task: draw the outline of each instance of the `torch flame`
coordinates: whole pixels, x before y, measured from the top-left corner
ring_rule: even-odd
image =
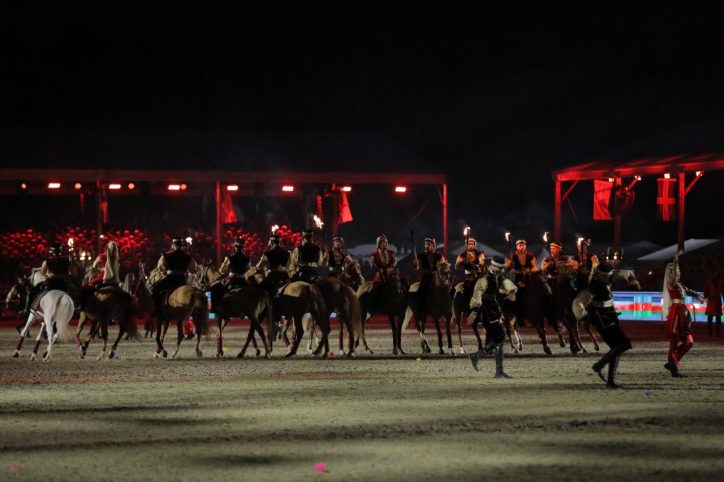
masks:
[[[463,236],[467,236],[468,235],[470,231],[470,227],[465,227],[463,230]]]
[[[584,239],[583,237],[578,237],[577,240],[577,244],[580,248],[582,241],[583,243]]]
[[[271,226],[271,231],[272,235],[279,229],[279,225],[275,225],[277,224]]]
[[[510,237],[511,233],[506,231],[505,233],[505,237],[506,241],[510,242]]]
[[[548,234],[550,234],[546,231],[547,232],[544,232],[543,238],[544,242],[548,242]]]
[[[73,248],[74,244],[74,240],[73,238],[69,238],[67,242],[67,245],[71,248]]]
[[[188,245],[192,245],[193,243],[193,239],[190,237],[186,237],[185,240]]]
[[[320,229],[323,227],[324,223],[320,217],[315,214],[313,217],[313,220],[315,224],[316,228]]]

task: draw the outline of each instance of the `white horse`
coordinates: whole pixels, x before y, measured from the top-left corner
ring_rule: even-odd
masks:
[[[35,361],[42,338],[44,325],[48,341],[48,346],[44,355],[44,361],[49,361],[51,357],[52,347],[56,340],[67,341],[72,340],[73,334],[69,327],[69,323],[73,315],[75,307],[71,297],[61,290],[52,290],[42,295],[37,310],[32,310],[25,325],[20,334],[13,357],[18,357],[26,334],[33,322],[37,320],[41,323],[41,327],[36,338],[36,342],[31,357],[31,361]]]

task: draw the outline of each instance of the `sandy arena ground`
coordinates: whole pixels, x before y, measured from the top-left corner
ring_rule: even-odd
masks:
[[[446,480],[721,480],[724,475],[724,343],[709,343],[702,332],[682,368],[689,378],[673,380],[662,367],[667,354],[665,342],[634,339],[634,349],[623,356],[619,376],[625,390],[607,390],[590,368],[597,354],[573,356],[555,345],[554,356],[545,357],[530,331],[525,330],[525,354],[508,356],[506,367],[513,380],[493,380],[493,360],[484,360],[480,374],[474,371],[466,357],[429,356],[418,359],[419,343],[414,331],[405,332],[403,345],[411,357],[391,358],[389,331],[378,327],[369,336],[375,356],[361,354],[352,360],[337,356],[317,360],[305,354],[290,360],[280,358],[286,348],[277,343],[273,359],[213,359],[214,339],[203,342],[204,359],[194,359],[192,342],[184,341],[180,360],[151,360],[153,345],[149,340],[121,343],[118,360],[95,361],[101,345],[91,344],[89,360],[80,360],[73,344],[58,345],[52,363],[29,362],[33,342],[28,341],[20,359],[11,358],[17,336],[13,328],[0,329],[0,480]],[[239,324],[227,331],[228,352],[236,354],[241,346]],[[316,473],[317,463],[326,464],[326,472]],[[471,350],[472,334],[465,335]]]

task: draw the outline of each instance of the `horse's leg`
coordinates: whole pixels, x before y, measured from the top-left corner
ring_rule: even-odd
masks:
[[[83,328],[87,320],[87,316],[85,311],[81,311],[79,317],[77,328],[75,334],[75,339],[76,345],[79,349],[81,346],[81,340],[80,336]]]
[[[285,344],[285,346],[290,346],[291,342],[288,337],[287,332],[291,325],[291,321],[288,317],[283,317],[284,319],[283,341]]]
[[[345,356],[352,357],[354,354],[355,347],[354,344],[354,328],[351,319],[348,317],[346,317],[345,320],[349,343],[348,342],[349,349]]]
[[[85,340],[82,344],[80,348],[80,358],[84,360],[87,353],[88,346],[91,342],[96,336],[99,325],[99,319],[91,320],[91,325],[88,333],[86,336]]]
[[[225,328],[226,324],[223,316],[217,316],[217,328],[218,330],[216,342],[216,350],[215,357],[219,358],[223,356],[223,329]]]
[[[397,355],[398,353],[397,340],[397,334],[396,321],[393,315],[389,314],[388,315],[388,320],[390,324],[392,332],[393,344],[393,355]]]
[[[439,354],[445,354],[443,347],[443,337],[439,318],[437,318],[434,314],[433,318],[433,322],[436,330],[438,340]]]
[[[402,348],[401,344],[402,332],[402,327],[404,316],[404,312],[393,316],[394,321],[397,327],[396,330],[396,342],[398,354],[403,355],[407,355]]]
[[[466,353],[462,337],[462,313],[458,312],[453,314],[453,319],[456,325],[457,332],[458,336],[459,348],[460,353],[462,354]]]
[[[115,352],[120,341],[125,331],[123,327],[123,323],[119,323],[119,333],[116,339],[111,348],[111,350],[109,354],[109,359],[113,359],[115,356]]]
[[[593,342],[595,351],[599,351],[600,350],[600,346],[598,341],[595,335],[592,331],[590,323],[586,323],[585,325],[587,331]]]
[[[538,333],[540,339],[545,353],[548,355],[552,355],[552,352],[549,346],[546,335],[544,323],[544,320],[530,320],[532,324]]]
[[[362,340],[365,351],[369,352],[371,354],[375,353],[369,348],[366,339],[365,331],[367,322],[371,316],[367,313],[365,313],[366,318],[362,321],[361,326],[361,332],[360,336]]]
[[[559,339],[559,343],[561,348],[565,348],[566,344],[565,340],[561,332],[562,322],[559,318],[552,317],[548,319],[550,324],[553,328],[557,335]]]
[[[29,314],[26,322],[23,328],[20,333],[20,336],[16,345],[16,348],[12,356],[15,358],[19,357],[19,354],[26,336],[29,331],[32,324],[34,320],[34,314]]]
[[[203,354],[200,348],[201,334],[199,330],[195,330],[195,346],[194,350],[197,357],[198,358],[202,358]]]
[[[44,315],[45,323],[45,328],[48,341],[48,345],[46,351],[43,355],[43,361],[47,362],[51,360],[52,348],[56,338],[55,334],[53,332],[54,325],[54,321],[48,314]]]
[[[177,322],[177,344],[174,352],[170,358],[176,358],[180,349],[180,346],[184,338],[183,328],[185,317],[178,319]]]
[[[162,334],[164,334],[164,325],[168,325],[160,319],[157,319],[157,323],[155,337],[157,346],[154,354],[154,358],[159,358],[162,354],[164,358],[168,355],[163,345],[163,339]]]
[[[102,350],[96,360],[100,360],[105,358],[106,351],[107,347],[108,335],[108,319],[103,319],[100,323],[100,329],[103,345]]]
[[[450,355],[454,354],[452,343],[451,324],[451,317],[447,315],[444,316],[445,322],[446,334],[448,345],[448,349]]]
[[[296,333],[290,350],[286,356],[287,358],[293,356],[297,353],[299,347],[302,341],[303,335],[303,324],[302,320],[303,316],[303,313],[297,313],[292,317],[294,322],[295,328]]]
[[[37,353],[43,337],[45,327],[45,323],[43,322],[42,321],[38,331],[38,335],[36,337],[36,341],[33,350],[32,350],[30,359],[31,361],[35,361],[37,357]]]
[[[271,345],[271,333],[265,333],[262,323],[258,319],[253,322],[257,326],[257,331],[261,337],[265,352],[264,355],[265,358],[270,358],[272,350]],[[260,352],[257,346],[256,348],[257,351],[256,356],[260,356]]]

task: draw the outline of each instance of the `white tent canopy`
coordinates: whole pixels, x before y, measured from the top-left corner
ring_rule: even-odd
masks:
[[[678,247],[676,243],[672,245],[636,259],[641,262],[657,262],[671,260],[677,251]],[[684,242],[684,251],[687,253],[709,246],[718,242],[718,239],[689,239]]]

